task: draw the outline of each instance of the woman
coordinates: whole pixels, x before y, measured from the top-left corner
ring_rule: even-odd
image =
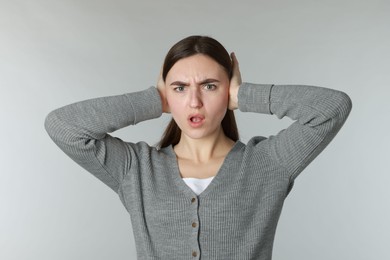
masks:
[[[271,259],[274,235],[284,200],[293,186],[294,180],[302,171],[330,142],[344,123],[351,109],[351,100],[344,92],[312,86],[258,84],[242,83],[237,60],[234,54],[230,56],[220,43],[211,38],[202,36],[191,36],[175,44],[167,54],[157,86],[135,93],[99,98],[79,102],[55,110],[46,117],[45,126],[52,139],[66,154],[117,192],[122,202],[130,214],[139,259]],[[239,141],[233,112],[236,108],[243,112],[253,112],[275,115],[279,118],[287,116],[296,121],[286,129],[268,138],[258,136],[250,139],[246,145]],[[157,148],[150,146],[144,142],[134,143],[125,142],[108,134],[116,130],[142,121],[160,117],[163,112],[172,114],[173,118]]]

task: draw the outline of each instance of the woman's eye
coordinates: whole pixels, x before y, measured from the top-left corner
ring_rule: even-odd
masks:
[[[176,92],[180,92],[184,91],[184,86],[177,86],[179,87],[175,87],[174,89]]]
[[[216,89],[216,85],[214,84],[207,84],[203,87],[207,90],[212,90]]]

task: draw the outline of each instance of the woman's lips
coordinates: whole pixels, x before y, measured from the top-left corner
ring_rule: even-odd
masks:
[[[203,115],[199,114],[192,114],[194,115],[190,115],[188,118],[189,123],[192,127],[196,128],[202,126],[204,122],[205,117]]]

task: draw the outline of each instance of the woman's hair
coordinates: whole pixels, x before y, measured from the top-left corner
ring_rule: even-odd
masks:
[[[169,51],[166,56],[164,61],[162,75],[164,82],[168,73],[175,63],[180,60],[197,54],[203,54],[213,59],[224,68],[230,80],[232,76],[232,64],[230,56],[226,49],[216,40],[207,36],[189,36],[176,43]],[[181,134],[181,130],[172,118],[164,132],[158,146],[162,148],[166,147],[170,145],[175,146],[180,140]],[[238,131],[233,111],[228,109],[221,123],[222,128],[226,136],[234,141],[239,139]]]

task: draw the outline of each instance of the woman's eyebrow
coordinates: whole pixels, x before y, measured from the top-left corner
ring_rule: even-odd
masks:
[[[219,83],[220,81],[216,79],[211,78],[207,78],[209,79],[206,79],[198,83],[199,84],[201,85],[209,83]]]
[[[203,80],[202,81],[197,83],[197,84],[201,85],[209,83],[219,83],[220,81],[216,79],[210,78]],[[185,82],[179,81],[175,81],[170,84],[172,87],[172,85],[181,86],[187,86],[191,84]]]
[[[179,86],[188,86],[189,84],[190,83],[186,83],[181,81],[175,81],[171,83],[170,86],[174,85]]]

